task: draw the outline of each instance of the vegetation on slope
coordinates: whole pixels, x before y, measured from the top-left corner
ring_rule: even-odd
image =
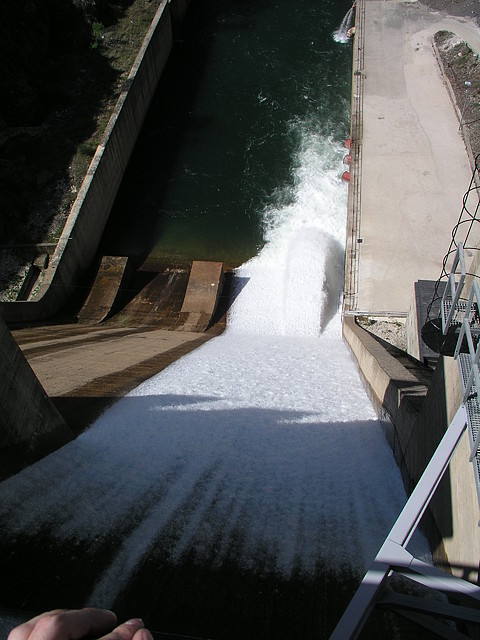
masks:
[[[4,60],[0,112],[0,245],[14,245],[53,242],[58,238],[110,114],[158,6],[158,0],[3,0],[0,4],[0,58]]]

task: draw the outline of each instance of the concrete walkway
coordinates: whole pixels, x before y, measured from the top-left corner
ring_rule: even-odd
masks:
[[[410,305],[414,282],[419,279],[436,280],[440,275],[442,260],[450,244],[452,228],[458,219],[462,206],[462,198],[469,184],[472,172],[456,115],[432,47],[432,35],[440,30],[448,30],[457,34],[475,50],[480,52],[480,30],[470,21],[444,17],[415,2],[398,0],[365,0],[363,68],[355,71],[363,74],[363,96],[354,96],[354,100],[363,99],[363,134],[359,185],[361,205],[358,229],[357,294],[351,305],[352,311],[368,314],[406,315]]]

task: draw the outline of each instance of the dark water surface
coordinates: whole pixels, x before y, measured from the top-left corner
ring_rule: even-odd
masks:
[[[343,0],[195,0],[191,6],[184,30],[179,38],[156,95],[106,232],[102,253],[144,257],[149,254],[163,262],[180,263],[194,259],[219,260],[235,266],[256,254],[263,243],[262,210],[282,203],[291,197],[295,156],[300,142],[296,122],[301,121],[317,131],[341,141],[348,131],[351,55],[351,46],[333,42],[332,33],[340,24],[351,3]]]

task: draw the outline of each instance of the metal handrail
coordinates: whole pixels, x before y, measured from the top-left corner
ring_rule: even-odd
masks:
[[[330,640],[350,640],[357,639],[377,601],[391,571],[398,571],[413,580],[444,593],[464,597],[475,603],[472,611],[478,613],[478,604],[480,600],[480,587],[441,571],[432,566],[413,557],[406,548],[434,494],[446,470],[457,445],[465,430],[467,419],[465,407],[462,403],[415,488],[385,540],[371,566],[365,575],[358,589],[330,637]],[[442,603],[443,616],[447,618],[455,614],[448,611],[450,605]],[[447,637],[450,629],[454,638],[454,629],[446,626],[444,637]],[[424,625],[428,628],[428,620],[423,620]],[[425,612],[431,614],[426,605]]]
[[[480,416],[480,404],[477,397],[480,392],[480,291],[478,280],[474,278],[467,304],[461,297],[465,282],[466,272],[463,244],[459,242],[442,299],[442,331],[446,336],[455,317],[455,334],[460,329],[453,356],[458,362],[463,392],[462,403],[405,506],[379,550],[375,559],[331,636],[329,640],[351,640],[358,637],[367,619],[375,605],[381,602],[381,593],[390,574],[395,571],[416,582],[456,597],[466,596],[476,604],[471,608],[447,604],[436,608],[417,600],[413,607],[422,614],[416,617],[417,622],[429,629],[438,629],[437,622],[432,622],[431,616],[455,620],[472,621],[480,627],[480,587],[446,574],[412,556],[406,548],[433,496],[461,437],[468,426],[472,448],[470,462],[475,462],[480,444],[480,427],[475,434],[471,424]],[[392,591],[384,602],[400,609],[406,605],[408,598]],[[445,625],[442,629],[442,636],[446,638],[468,637]],[[457,283],[457,269],[460,264],[460,276]]]
[[[478,365],[480,361],[480,341],[475,345],[471,327],[471,320],[472,310],[475,304],[478,310],[480,302],[480,291],[476,280],[472,286],[461,327],[454,355],[457,360],[462,348],[466,337],[467,342],[470,368],[471,368],[465,385],[463,397],[463,402],[466,402],[470,395],[472,390],[472,385],[475,384],[475,389],[480,391],[480,374]]]
[[[363,120],[364,86],[365,82],[364,60],[365,52],[364,34],[365,14],[365,0],[357,0],[354,43],[354,65],[352,83],[351,110],[351,144],[350,149],[351,161],[350,166],[351,180],[349,184],[347,235],[346,241],[344,309],[352,311],[357,309],[358,301],[358,278],[360,250],[361,186],[362,174]]]
[[[442,309],[444,307],[448,297],[450,297],[450,309],[446,320],[442,313],[442,327],[443,335],[446,335],[451,325],[454,314],[458,311],[458,305],[465,281],[466,273],[465,261],[463,243],[460,242],[457,247],[456,253],[442,298]],[[460,277],[458,283],[456,281],[456,272],[459,262],[460,264]]]
[[[480,342],[477,328],[475,335],[471,330],[476,318],[478,325],[478,311],[480,308],[480,290],[477,282],[475,279],[470,293],[455,351],[454,356],[458,361],[463,389],[463,401],[466,405],[470,399],[477,396],[480,391],[480,371],[479,367],[480,359]],[[471,438],[472,448],[470,458],[471,463],[476,455],[480,445],[480,428],[475,436],[471,431]],[[468,350],[465,354],[464,343],[466,340]],[[464,352],[464,358],[459,360],[459,356],[462,351]],[[471,421],[471,416],[469,416],[469,425]],[[468,370],[463,371],[464,367]]]

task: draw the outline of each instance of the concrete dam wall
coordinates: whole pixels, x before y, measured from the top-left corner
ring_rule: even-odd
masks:
[[[72,439],[73,435],[47,395],[4,322],[0,317],[0,375],[2,383],[0,390],[0,411],[2,417],[0,435],[0,480],[28,465]]]
[[[0,339],[2,388],[0,392],[0,405],[2,412],[2,428],[0,432],[0,458],[3,470],[0,479],[14,473],[70,440],[74,436],[47,395],[4,322],[21,323],[43,320],[58,311],[67,301],[72,286],[94,257],[129,160],[163,70],[172,48],[174,36],[184,18],[190,0],[162,0],[159,6],[107,126],[103,139],[96,152],[44,276],[41,288],[34,301],[0,302]]]
[[[42,284],[34,300],[0,303],[0,313],[7,322],[28,322],[42,320],[57,312],[67,301],[71,287],[90,264],[95,254],[131,155],[155,91],[172,48],[174,36],[185,16],[190,0],[162,0],[142,45],[108,124],[101,143],[98,147],[68,218],[65,227],[45,272]]]
[[[463,196],[471,178],[467,149],[458,134],[460,113],[454,109],[432,43],[433,34],[443,29],[445,25],[427,10],[423,17],[433,23],[422,35],[424,48],[419,47],[420,35],[416,31],[423,9],[417,4],[413,13],[408,13],[413,6],[404,2],[396,4],[358,0],[352,83],[351,156],[347,228],[343,335],[355,358],[386,431],[408,493],[414,488],[461,403],[462,395],[457,363],[450,357],[440,357],[431,380],[426,380],[419,366],[420,349],[411,347],[418,339],[419,321],[411,301],[417,281],[435,281],[439,274],[443,256],[451,239],[451,230],[456,223]],[[468,436],[465,432],[429,507],[428,537],[436,560],[447,566],[456,575],[477,583],[480,552],[478,529],[480,507],[468,451]],[[406,325],[408,350],[414,356],[407,361],[405,353],[393,353],[388,344],[357,324],[354,316],[378,318],[398,315],[409,318]],[[431,177],[415,183],[415,197],[422,195],[415,204],[407,194],[409,181],[402,184],[401,196],[397,197],[393,189],[399,175],[407,175],[414,165],[410,158],[420,158],[425,166],[424,149],[428,148],[436,153],[435,158],[447,159],[444,179],[434,187]],[[411,122],[419,123],[418,113],[426,114],[421,136],[429,132],[431,111],[418,108],[415,101],[434,96],[444,105],[439,111],[446,124],[433,128],[427,144],[419,134],[407,136],[405,124],[405,105],[412,104]],[[444,233],[444,242],[435,247],[431,240],[431,195],[435,191],[442,195],[441,211],[450,217],[434,219],[438,225],[436,239]],[[440,128],[451,136],[447,153],[439,146],[437,132]],[[448,26],[466,39],[473,36],[460,20]],[[395,207],[406,199],[415,215],[410,225],[405,214]],[[397,46],[402,55],[382,57],[386,42],[389,47]],[[403,138],[394,139],[381,134],[384,125],[389,132],[397,130]],[[395,13],[389,31],[377,30],[380,24],[386,24]],[[406,230],[411,240],[403,244],[398,235]],[[417,257],[409,251],[415,244],[421,251]],[[422,79],[422,87],[411,80],[416,74]],[[421,195],[420,184],[428,186],[428,194]],[[387,274],[394,275],[391,286],[386,286]],[[411,74],[409,83],[404,82],[406,70]],[[427,259],[436,265],[431,274]],[[452,173],[452,166],[459,170],[459,175]],[[405,28],[410,19],[413,29]],[[467,270],[478,272],[477,266]],[[430,167],[437,161],[428,160]]]

